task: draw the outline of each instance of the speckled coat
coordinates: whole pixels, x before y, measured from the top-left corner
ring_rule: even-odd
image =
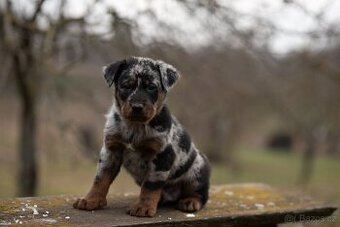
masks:
[[[122,164],[135,180],[138,185],[142,185],[143,181],[146,187],[151,188],[163,187],[163,202],[168,201],[174,201],[180,198],[181,194],[180,190],[184,187],[192,187],[191,191],[197,192],[201,196],[203,204],[208,200],[209,174],[209,165],[206,156],[196,148],[189,135],[175,117],[170,114],[168,107],[164,105],[156,116],[147,125],[134,125],[123,120],[114,103],[108,114],[104,132],[106,137],[110,137],[110,135],[121,135],[125,146],[123,152],[119,153],[119,157],[115,157],[116,161],[116,166]],[[144,141],[149,139],[155,143],[159,143],[159,151],[153,152],[144,152],[137,149],[143,149],[141,145]],[[111,153],[104,146],[101,151],[100,156],[100,162],[98,168],[99,171],[109,164],[104,162],[108,160],[106,157]],[[182,187],[177,187],[180,183]]]
[[[122,165],[123,165],[141,187],[139,202],[132,207],[128,213],[134,216],[153,216],[156,212],[157,204],[178,201],[179,209],[186,212],[192,212],[201,209],[208,199],[210,168],[207,158],[196,148],[189,135],[184,128],[170,112],[165,102],[167,92],[172,88],[180,76],[174,67],[161,61],[147,58],[133,57],[128,59],[115,62],[104,69],[104,77],[109,86],[114,84],[115,90],[115,97],[114,102],[107,116],[104,132],[104,140],[100,155],[96,177],[93,186],[85,198],[77,200],[74,204],[74,208],[90,210],[99,208],[106,205],[106,195],[110,185],[117,175]]]

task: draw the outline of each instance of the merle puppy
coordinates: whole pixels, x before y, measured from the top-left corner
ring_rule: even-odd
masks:
[[[176,203],[179,210],[186,212],[194,212],[200,210],[207,201],[209,184],[210,168],[206,156],[199,152],[183,127],[174,116],[170,114],[168,107],[164,104],[167,92],[171,89],[180,76],[174,67],[161,61],[138,57],[132,57],[114,63],[104,68],[104,77],[109,86],[114,84],[115,90],[115,101],[108,114],[104,132],[104,140],[100,155],[96,177],[89,193],[83,198],[76,201],[73,205],[76,209],[91,210],[101,208],[107,204],[106,198],[110,185],[117,175],[122,164],[141,187],[141,191],[138,202],[130,207],[127,213],[133,216],[150,217],[155,215],[158,204],[171,203]]]

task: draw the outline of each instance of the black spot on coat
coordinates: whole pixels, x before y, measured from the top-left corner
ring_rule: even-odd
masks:
[[[114,113],[114,118],[116,122],[120,122],[121,120],[120,115],[119,117],[118,113]]]
[[[155,165],[155,171],[169,171],[172,166],[175,159],[175,153],[171,145],[168,145],[162,153],[157,154],[156,159],[155,158],[153,162]]]
[[[160,112],[150,121],[149,125],[153,128],[160,132],[162,132],[170,130],[172,123],[171,115],[168,108],[164,105]]]
[[[183,149],[185,152],[189,152],[191,147],[191,139],[188,133],[183,129],[183,130],[179,136],[179,144],[178,142],[179,147]]]
[[[197,152],[193,151],[190,155],[187,161],[176,170],[174,174],[170,176],[170,179],[175,179],[181,176],[189,170],[193,163],[196,158],[197,154]]]
[[[205,155],[202,155],[202,158],[205,160],[204,165],[200,170],[199,174],[197,176],[197,181],[199,182],[199,186],[197,190],[196,191],[200,196],[202,204],[204,205],[207,201],[209,197],[209,192],[208,194],[209,187],[210,171],[211,171],[209,162]]]

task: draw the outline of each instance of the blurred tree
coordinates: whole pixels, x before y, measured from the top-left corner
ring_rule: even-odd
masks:
[[[327,139],[334,141],[329,149],[338,149],[339,131],[339,79],[340,71],[338,67],[339,47],[334,48],[326,42],[329,52],[323,52],[314,47],[308,52],[294,52],[284,56],[276,55],[269,47],[273,37],[291,32],[277,27],[271,19],[265,19],[256,14],[248,15],[232,8],[224,1],[199,1],[177,0],[177,10],[186,12],[190,21],[178,21],[183,24],[192,24],[202,29],[195,32],[206,34],[203,44],[196,39],[200,34],[189,32],[178,24],[170,24],[165,17],[160,18],[153,4],[159,1],[149,1],[144,10],[130,18],[111,7],[108,12],[112,19],[106,40],[98,39],[98,35],[89,32],[89,22],[86,18],[95,7],[90,7],[83,17],[73,18],[66,15],[64,10],[67,1],[61,0],[53,15],[45,12],[45,0],[34,1],[33,11],[21,11],[13,7],[15,2],[7,0],[0,2],[0,50],[4,68],[11,69],[0,78],[0,84],[11,74],[18,86],[19,96],[22,104],[21,147],[20,195],[30,195],[34,193],[36,182],[36,146],[35,138],[38,100],[42,93],[42,84],[56,65],[63,64],[61,72],[73,65],[78,59],[79,51],[92,52],[87,58],[87,63],[95,61],[98,53],[103,51],[106,63],[118,58],[139,54],[162,59],[176,66],[184,76],[176,91],[169,99],[176,114],[193,133],[197,140],[201,144],[218,160],[223,160],[229,164],[236,163],[232,154],[236,143],[242,133],[248,131],[251,125],[264,123],[274,115],[279,115],[282,122],[304,139],[306,146],[300,178],[307,182],[312,172],[319,131],[327,131]],[[323,13],[312,15],[302,6],[298,4],[296,8],[313,17],[320,26],[314,31],[296,34],[321,43],[316,37],[335,39],[339,37],[336,25],[327,26],[321,21]],[[83,129],[81,141],[87,146],[96,147],[95,140],[90,144],[85,144],[95,136],[88,132],[92,129]],[[145,34],[139,23],[149,23],[157,29],[157,34]],[[92,39],[91,45],[78,47],[88,38]],[[294,7],[297,1],[286,1],[290,7]]]
[[[0,3],[0,44],[3,56],[9,64],[7,75],[13,76],[13,79],[17,85],[19,98],[21,103],[20,146],[20,165],[18,181],[18,196],[32,196],[36,194],[37,178],[37,154],[36,156],[37,112],[38,100],[41,94],[41,88],[45,77],[49,77],[47,68],[56,66],[53,64],[55,55],[61,51],[62,43],[66,45],[70,43],[70,38],[71,34],[66,32],[71,26],[77,26],[84,32],[85,20],[85,16],[79,17],[66,17],[65,12],[66,0],[60,1],[58,9],[54,12],[52,16],[44,11],[45,0],[38,0],[33,3],[33,9],[31,13],[26,10],[19,10],[20,7],[9,0]],[[84,37],[82,32],[75,33],[79,40]],[[46,23],[43,27],[41,24],[43,19]],[[70,66],[69,60],[66,65],[62,68]]]

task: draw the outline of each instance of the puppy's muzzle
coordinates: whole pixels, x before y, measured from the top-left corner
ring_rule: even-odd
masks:
[[[131,103],[132,114],[135,115],[143,115],[143,113],[144,105],[140,103],[133,103],[132,105]]]

